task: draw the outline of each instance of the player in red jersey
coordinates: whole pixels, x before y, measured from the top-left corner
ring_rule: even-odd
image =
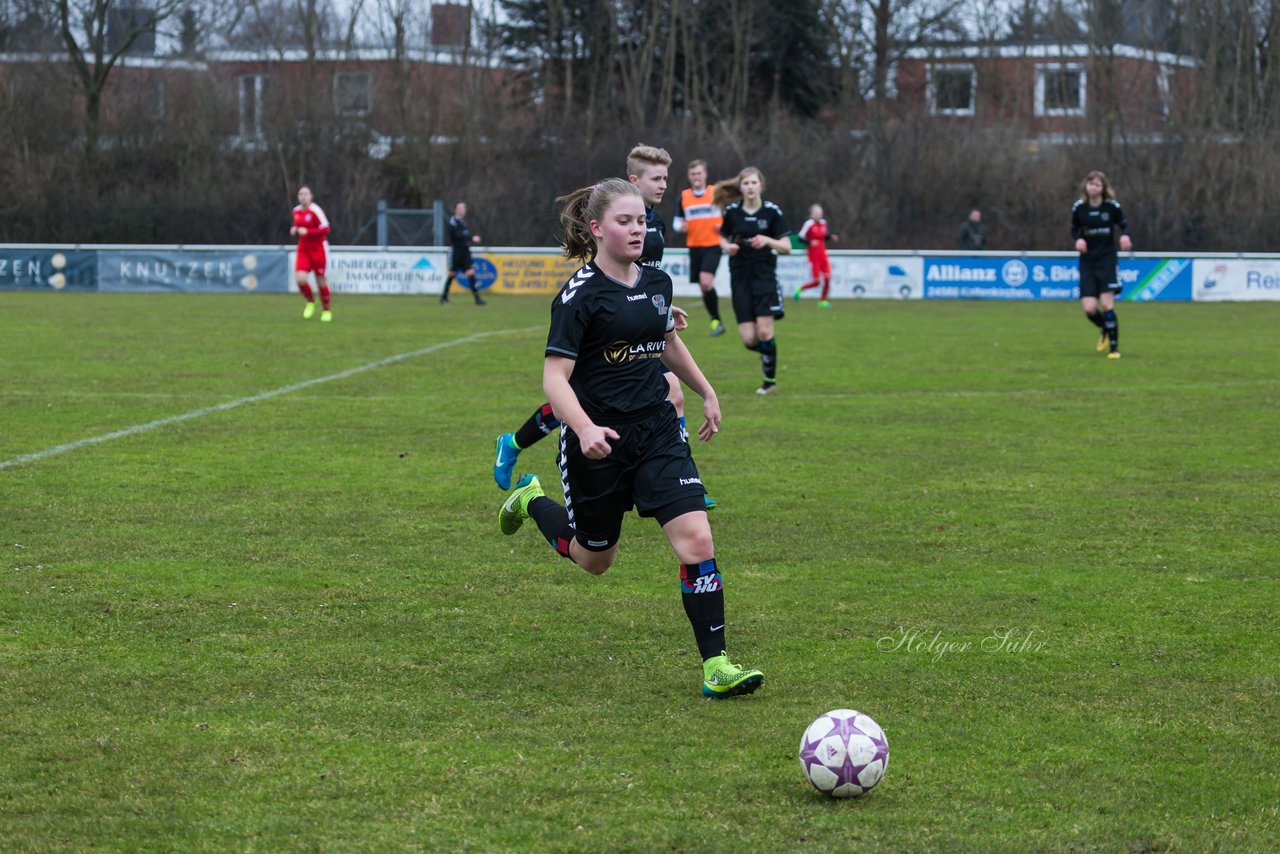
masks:
[[[293,223],[289,233],[298,237],[295,271],[295,277],[299,290],[307,301],[303,315],[304,319],[310,319],[314,315],[315,301],[308,275],[314,273],[322,304],[321,322],[332,321],[330,306],[331,295],[326,276],[328,255],[329,222],[323,210],[313,202],[313,196],[310,188],[304,185],[298,191],[298,204],[292,211]]]
[[[796,288],[792,299],[799,300],[803,291],[821,286],[819,308],[830,308],[829,295],[832,273],[826,246],[826,240],[838,241],[838,236],[830,232],[821,205],[815,204],[810,207],[809,218],[799,230],[799,237],[806,242],[808,258],[811,268],[812,279]]]

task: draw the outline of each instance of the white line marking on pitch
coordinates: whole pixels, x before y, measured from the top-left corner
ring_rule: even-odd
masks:
[[[55,446],[0,462],[0,469],[15,467],[88,446],[126,437],[158,428],[255,403],[298,391],[317,385],[346,378],[364,372],[435,352],[449,347],[473,342],[490,336],[525,332],[545,328],[540,325],[522,328],[484,332],[440,343],[414,351],[403,353],[330,375],[282,387],[250,396],[151,421],[101,435]]]

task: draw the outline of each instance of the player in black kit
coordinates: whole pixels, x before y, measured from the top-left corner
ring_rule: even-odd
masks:
[[[450,268],[444,284],[440,300],[441,304],[449,304],[448,296],[451,284],[456,275],[461,285],[463,278],[467,280],[466,286],[472,291],[476,305],[484,305],[485,301],[480,296],[476,286],[476,273],[471,254],[471,244],[480,242],[480,236],[472,235],[465,219],[467,210],[465,202],[458,202],[455,206],[455,211],[448,224],[451,248]]]
[[[563,424],[559,461],[566,502],[563,506],[544,495],[537,477],[528,474],[503,504],[498,517],[503,534],[512,534],[529,517],[554,549],[595,576],[604,573],[616,559],[624,514],[634,506],[640,516],[657,519],[679,559],[684,606],[703,660],[703,694],[714,698],[751,693],[763,683],[763,673],[734,666],[725,654],[723,585],[703,499],[705,491],[671,403],[661,368],[664,364],[703,399],[704,422],[696,432],[706,442],[719,430],[721,415],[716,393],[675,331],[671,305],[673,286],[669,275],[654,267],[639,265],[647,226],[644,200],[634,184],[613,178],[562,198],[565,257],[590,259],[554,297],[544,364],[544,391]]]
[[[1105,175],[1098,171],[1092,171],[1084,178],[1080,198],[1073,204],[1071,230],[1080,259],[1079,263],[1081,303],[1087,318],[1102,331],[1096,348],[1099,352],[1108,351],[1109,359],[1119,359],[1118,322],[1114,309],[1114,298],[1123,289],[1118,277],[1117,234],[1119,250],[1127,252],[1133,250],[1127,220]]]
[[[728,254],[733,308],[742,341],[747,348],[760,354],[764,381],[756,393],[765,396],[776,389],[777,347],[774,332],[774,321],[783,317],[783,301],[776,274],[776,254],[790,254],[789,230],[780,208],[762,198],[764,179],[760,170],[747,166],[736,178],[716,183],[715,201],[725,209],[720,230],[722,251]]]
[[[655,266],[662,260],[665,248],[665,222],[656,207],[661,201],[666,190],[671,157],[665,149],[639,144],[629,152],[626,163],[628,180],[639,188],[646,208],[646,231],[640,264]],[[560,425],[548,403],[543,403],[515,432],[499,435],[496,445],[494,472],[495,483],[504,490],[510,488],[516,462],[521,451],[539,441]],[[683,432],[686,427],[683,391],[676,376],[668,371],[665,375],[669,388],[668,397],[675,407]],[[681,309],[674,309],[677,313],[677,330],[684,328],[686,314]],[[706,503],[709,510],[716,506],[716,502],[707,496]]]

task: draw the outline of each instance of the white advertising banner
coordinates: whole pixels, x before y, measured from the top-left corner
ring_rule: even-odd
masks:
[[[1197,301],[1241,301],[1280,300],[1280,258],[1194,259],[1193,264],[1193,298]]]
[[[442,292],[448,264],[448,250],[440,248],[427,248],[415,251],[395,250],[366,250],[330,247],[327,276],[332,292],[346,294],[426,294],[437,295]],[[297,253],[291,251],[289,257],[290,289],[296,291],[296,283],[292,278]]]
[[[830,298],[918,299],[923,296],[923,258],[919,256],[872,255],[829,252],[832,273]],[[794,290],[811,279],[811,269],[804,250],[793,250],[793,254],[777,257],[777,275],[784,297],[790,300]],[[701,288],[689,282],[689,265],[687,249],[667,249],[660,267],[673,278],[675,297],[698,297]],[[722,257],[715,278],[715,287],[722,297],[730,295],[730,280],[727,257]],[[802,299],[820,299],[820,288],[803,291]]]

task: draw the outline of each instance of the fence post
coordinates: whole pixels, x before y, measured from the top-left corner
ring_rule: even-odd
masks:
[[[376,232],[376,241],[378,246],[386,248],[388,244],[387,217],[387,203],[384,199],[377,202],[377,208],[376,219],[377,223]]]
[[[444,232],[444,205],[441,199],[434,200],[432,209],[433,213],[432,219],[433,223],[433,245],[440,246],[445,245]]]

